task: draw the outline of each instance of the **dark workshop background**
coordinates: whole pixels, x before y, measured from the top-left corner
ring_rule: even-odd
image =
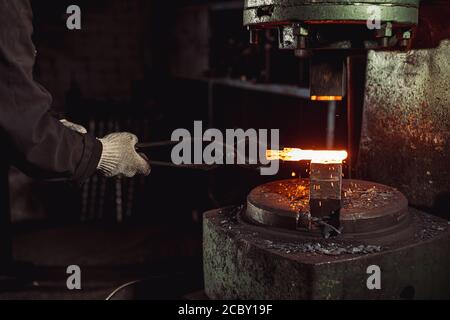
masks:
[[[242,25],[242,1],[178,1],[134,0],[59,1],[52,3],[34,0],[35,26],[34,40],[37,47],[36,79],[50,91],[54,99],[54,109],[73,121],[85,125],[91,133],[99,137],[115,131],[130,131],[138,135],[141,141],[163,141],[169,139],[175,128],[193,128],[193,120],[202,120],[205,126],[220,128],[281,128],[281,145],[309,148],[325,148],[327,115],[327,104],[310,102],[290,93],[293,86],[307,86],[308,67],[295,58],[292,53],[278,51],[276,35],[267,32],[263,44],[252,46],[248,45],[248,34]],[[78,263],[84,271],[87,288],[79,293],[70,293],[81,298],[102,298],[115,286],[137,278],[151,278],[155,296],[171,295],[202,288],[201,235],[202,214],[209,209],[242,202],[251,188],[265,181],[290,177],[293,170],[306,176],[306,168],[286,163],[277,177],[261,177],[257,172],[231,167],[205,172],[179,168],[155,167],[148,178],[120,179],[106,179],[100,176],[92,177],[81,189],[64,182],[35,181],[12,169],[10,177],[12,209],[15,234],[15,256],[18,261],[32,262],[40,268],[41,286],[24,293],[16,292],[16,297],[40,294],[47,297],[59,297],[67,291],[50,281],[65,281],[65,266]],[[345,107],[345,101],[337,106],[335,147],[346,148]],[[71,4],[78,4],[82,11],[82,31],[69,31],[66,27],[66,8]],[[170,161],[170,147],[145,151],[152,160]]]

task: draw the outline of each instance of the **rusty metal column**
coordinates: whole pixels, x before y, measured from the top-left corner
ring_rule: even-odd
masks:
[[[349,56],[346,63],[347,77],[347,150],[349,154],[348,165],[349,169],[348,178],[355,178],[354,171],[357,163],[357,159],[359,151],[359,146],[361,135],[361,128],[364,100],[366,76],[367,55],[359,55],[357,56]]]
[[[330,150],[334,149],[335,139],[336,114],[337,102],[335,101],[329,101],[328,104],[327,125],[326,136],[327,134],[326,141],[326,147],[329,151]]]

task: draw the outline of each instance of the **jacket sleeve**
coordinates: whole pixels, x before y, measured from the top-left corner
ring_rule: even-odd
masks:
[[[36,51],[31,38],[33,30],[32,25],[32,11],[28,0],[0,0],[0,133],[5,139],[16,165],[29,175],[39,178],[67,178],[80,183],[95,172],[101,155],[102,149],[101,142],[89,135],[81,135],[66,128],[56,119],[49,112],[52,101],[50,94],[33,80],[33,68],[35,60]]]

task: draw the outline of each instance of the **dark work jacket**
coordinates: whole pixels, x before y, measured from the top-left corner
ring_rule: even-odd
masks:
[[[36,178],[66,178],[79,183],[94,173],[100,158],[102,150],[101,142],[89,135],[82,135],[66,128],[48,112],[52,102],[51,95],[33,80],[33,68],[35,61],[36,51],[31,38],[33,30],[32,23],[32,10],[28,0],[0,0],[0,141],[1,149],[0,156],[10,156],[10,162],[29,175]]]

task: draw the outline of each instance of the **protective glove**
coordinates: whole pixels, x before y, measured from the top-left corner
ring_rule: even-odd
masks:
[[[81,134],[86,134],[87,132],[87,130],[82,126],[71,122],[65,119],[60,120],[60,122],[66,127],[72,130]]]
[[[99,171],[107,177],[121,176],[132,177],[137,174],[141,174],[146,176],[150,174],[151,169],[146,157],[137,153],[135,147],[138,142],[138,138],[133,134],[125,132],[121,132],[119,133],[112,133],[99,140],[103,144],[103,149],[100,161],[97,168]]]

